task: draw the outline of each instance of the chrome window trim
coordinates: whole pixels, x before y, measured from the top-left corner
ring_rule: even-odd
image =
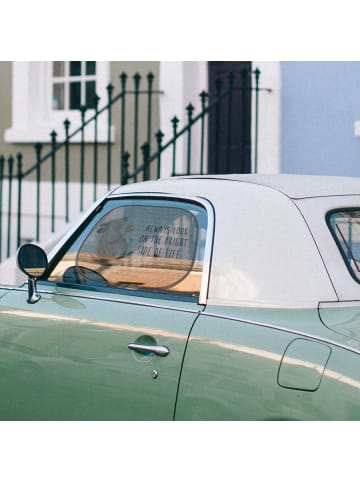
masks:
[[[328,228],[335,243],[340,253],[346,267],[349,273],[356,283],[360,284],[360,278],[356,274],[347,257],[343,245],[342,247],[341,241],[332,224],[332,216],[341,213],[360,211],[360,206],[348,206],[346,207],[341,207],[332,209],[326,213],[325,218],[326,223]],[[355,259],[354,258],[355,264],[357,264]],[[350,252],[352,251],[350,248]]]
[[[213,206],[210,201],[202,197],[181,195],[172,193],[146,192],[136,192],[120,194],[113,194],[112,191],[99,199],[84,215],[76,225],[69,231],[58,245],[53,249],[49,255],[49,263],[51,263],[57,252],[66,244],[76,231],[99,206],[108,199],[144,199],[155,198],[173,201],[180,201],[197,204],[201,206],[205,209],[207,216],[207,230],[205,244],[200,290],[198,300],[198,305],[206,305],[208,294],[209,285],[214,233],[215,221],[215,214]],[[171,298],[171,292],[167,295]],[[137,293],[141,293],[140,289]]]
[[[137,301],[133,300],[123,299],[112,297],[92,296],[92,295],[68,293],[59,292],[55,290],[50,290],[38,289],[39,293],[44,295],[61,296],[73,298],[75,297],[77,298],[91,300],[102,301],[129,305],[168,310],[173,311],[177,311],[195,314],[197,315],[202,313],[203,307],[196,309],[194,304],[194,309],[179,307],[181,306],[172,306],[164,305],[153,303],[148,303],[141,301]],[[18,291],[22,292],[27,293],[27,287],[22,287],[18,288],[12,288],[8,291]],[[141,294],[137,297],[141,298]],[[188,303],[183,301],[182,303]]]

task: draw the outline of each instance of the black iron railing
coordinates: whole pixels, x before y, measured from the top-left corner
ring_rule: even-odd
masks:
[[[229,172],[232,138],[233,133],[232,124],[232,100],[235,89],[245,92],[249,91],[254,93],[254,149],[253,167],[250,172],[258,173],[258,147],[259,125],[259,95],[261,91],[271,92],[271,89],[260,87],[260,69],[252,71],[245,71],[241,73],[243,84],[239,87],[234,87],[234,74],[230,72],[226,83],[219,79],[216,83],[216,95],[209,99],[209,94],[204,91],[199,94],[200,100],[200,112],[194,115],[195,108],[191,103],[186,106],[187,118],[184,127],[178,130],[179,120],[176,116],[171,119],[172,129],[172,138],[163,144],[164,134],[159,130],[155,135],[156,141],[152,153],[150,143],[146,142],[141,146],[143,163],[137,167],[135,163],[132,172],[130,168],[130,153],[125,151],[122,161],[122,174],[121,183],[137,182],[139,179],[150,180],[150,166],[156,163],[155,177],[161,177],[162,156],[165,151],[172,150],[172,167],[171,176],[198,174],[202,175],[206,172],[207,164],[205,157],[206,148],[211,146],[208,139],[206,144],[206,124],[210,113],[214,112],[215,126],[215,142],[211,144],[215,147],[215,165],[218,165],[218,149],[219,143],[218,134],[222,127],[219,113],[220,103],[228,102],[226,161],[226,166],[223,173]],[[186,169],[180,172],[177,167],[177,144],[180,138],[186,137]],[[195,126],[199,127],[200,142],[197,143],[199,148],[198,152],[194,152],[192,139]],[[193,159],[198,160],[198,170],[194,171]],[[253,83],[248,81],[253,77]]]
[[[215,113],[215,132],[219,132],[221,126],[216,111],[222,103],[229,102],[228,117],[231,126],[232,97],[234,93],[233,74],[229,74],[227,82],[217,82],[216,94],[211,97],[204,91],[200,93],[200,111],[196,114],[193,104],[187,105],[185,125],[179,129],[180,121],[175,115],[171,120],[171,138],[164,143],[164,134],[159,130],[153,135],[153,106],[154,96],[162,93],[153,88],[154,75],[150,72],[145,79],[146,85],[142,90],[141,83],[144,79],[137,73],[133,78],[133,88],[129,90],[127,74],[120,74],[120,91],[115,97],[113,93],[114,87],[110,84],[107,88],[107,104],[99,110],[99,97],[95,96],[95,112],[87,120],[85,107],[80,108],[81,126],[71,132],[69,119],[64,120],[64,141],[58,143],[59,132],[51,131],[48,151],[44,153],[44,145],[40,143],[34,145],[35,163],[24,170],[24,159],[22,153],[6,158],[0,155],[0,261],[11,256],[24,240],[23,231],[24,216],[29,200],[24,194],[24,181],[31,179],[35,187],[31,193],[31,202],[35,199],[34,214],[34,240],[40,241],[40,235],[56,231],[60,212],[64,223],[71,221],[71,212],[82,212],[87,205],[99,196],[99,186],[109,190],[113,184],[123,184],[160,177],[164,153],[169,153],[171,161],[170,172],[172,176],[187,174],[204,174],[207,170],[206,153],[209,147],[207,136],[207,125],[210,113]],[[253,172],[257,172],[258,154],[258,116],[259,94],[263,89],[259,85],[260,71],[255,69],[242,74],[247,83],[239,89],[252,91],[255,109],[254,150]],[[114,157],[114,146],[112,138],[112,124],[115,113],[114,107],[117,102],[119,106],[120,126],[117,161]],[[127,118],[127,101],[132,98],[132,147],[127,149],[126,142],[126,130],[130,128]],[[107,140],[100,144],[98,136],[100,115],[106,116]],[[177,147],[181,138],[185,143],[185,159],[180,160],[185,169],[179,170],[178,164],[179,156]],[[140,117],[146,120],[145,142],[140,143]],[[91,143],[85,142],[85,130],[88,125],[93,125],[93,139]],[[90,184],[92,188],[91,199],[86,198],[84,188]],[[230,126],[227,137],[229,157],[232,131]],[[193,142],[196,132],[198,151],[194,153]],[[44,227],[46,215],[50,220],[50,229]],[[145,110],[140,108],[140,99],[145,100]],[[48,185],[48,191],[44,194],[43,187],[45,181]],[[71,190],[75,183],[77,187],[76,195]],[[74,177],[74,164],[79,169]],[[194,158],[198,161],[194,172]],[[249,83],[249,76],[254,80]]]
[[[121,183],[121,174],[116,177],[116,172],[121,173],[121,161],[125,157],[129,110],[131,109],[133,131],[130,139],[133,143],[133,161],[135,168],[139,157],[140,115],[147,120],[146,130],[147,142],[151,143],[151,136],[154,120],[154,97],[162,93],[154,88],[154,74],[150,72],[144,79],[139,73],[134,75],[131,87],[126,72],[120,75],[120,93],[113,95],[114,88],[112,84],[108,84],[106,104],[100,110],[99,105],[100,98],[96,95],[94,103],[95,107],[87,119],[87,107],[80,107],[80,127],[71,131],[71,122],[66,118],[64,122],[64,141],[58,142],[59,132],[51,131],[49,144],[35,143],[34,148],[35,162],[24,170],[24,156],[20,153],[6,157],[0,154],[0,262],[11,255],[22,241],[22,225],[24,217],[24,203],[35,203],[34,225],[35,224],[34,240],[39,241],[42,228],[43,208],[45,204],[49,212],[51,233],[56,231],[57,211],[62,210],[65,222],[69,222],[71,211],[83,211],[85,206],[85,191],[86,178],[90,178],[93,186],[92,200],[97,199],[99,184],[109,190],[112,185]],[[112,124],[115,114],[120,117],[120,125],[118,149],[113,141]],[[106,116],[107,140],[99,143],[99,116]],[[24,200],[23,191],[24,181],[32,180],[35,186],[31,193],[31,199]],[[74,208],[74,201],[70,187],[75,181],[79,186],[78,208]],[[93,128],[93,138],[91,144],[85,140],[85,133],[88,126]],[[57,193],[59,182],[63,184],[64,188],[60,207]],[[45,181],[51,185],[45,200],[41,187]],[[74,174],[74,165],[78,166],[78,172]],[[119,107],[119,113],[115,112],[116,103]]]

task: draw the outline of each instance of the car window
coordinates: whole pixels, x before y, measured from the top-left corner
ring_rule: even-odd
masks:
[[[174,293],[194,297],[199,296],[203,263],[207,225],[207,213],[203,207],[195,203],[157,199],[109,199],[76,237],[61,258],[51,270],[48,280],[57,282],[101,288],[109,288],[133,290],[142,290],[163,293]]]
[[[355,209],[343,209],[330,212],[327,216],[328,225],[350,272],[356,281],[360,282],[360,208]]]

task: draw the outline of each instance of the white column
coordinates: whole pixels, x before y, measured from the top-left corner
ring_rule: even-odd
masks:
[[[163,144],[166,144],[173,136],[173,126],[170,120],[175,116],[179,119],[178,132],[187,124],[187,114],[186,107],[190,102],[195,108],[193,118],[200,112],[200,99],[199,95],[202,90],[207,90],[208,79],[207,78],[207,62],[198,62],[168,61],[160,63],[160,89],[164,92],[160,98],[160,129],[165,135],[163,139]],[[176,173],[186,173],[187,151],[187,136],[186,135],[176,142]],[[172,169],[172,157],[173,151],[171,146],[165,152],[162,157],[161,177],[167,177],[171,175]],[[192,136],[192,149],[191,164],[193,169],[197,168],[200,152],[200,139],[195,130]]]
[[[258,131],[258,173],[279,173],[281,166],[281,153],[280,149],[281,143],[281,77],[280,62],[262,61],[252,61],[252,67],[254,71],[257,67],[260,71],[260,88],[270,88],[272,92],[259,91]],[[252,161],[254,167],[255,143],[255,95],[252,99]]]

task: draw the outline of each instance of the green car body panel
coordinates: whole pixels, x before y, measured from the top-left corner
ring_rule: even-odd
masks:
[[[29,245],[19,251],[18,265],[29,276],[27,285],[0,288],[0,420],[360,420],[360,228],[360,180],[309,176],[232,175],[228,176],[200,176],[140,183],[117,188],[93,206],[49,254],[48,260],[40,248]]]
[[[357,367],[359,354],[342,348],[344,338],[339,336],[337,342],[328,342],[329,331],[320,322],[317,309],[309,310],[264,310],[218,309],[211,307],[199,317],[191,333],[183,368],[175,419],[183,420],[360,420],[360,405],[357,401],[360,384],[360,373]],[[203,390],[197,389],[200,384]],[[221,312],[221,317],[215,314]]]
[[[186,310],[179,303],[177,308],[157,302],[157,306],[142,305],[143,300],[131,299],[129,305],[123,297],[113,299],[84,297],[84,292],[64,293],[60,290],[52,294],[43,293],[40,302],[30,306],[26,301],[26,292],[12,291],[5,296],[0,311],[0,365],[2,384],[2,395],[0,399],[0,412],[2,420],[169,420],[173,418],[180,371],[188,333],[198,313]],[[167,346],[171,356],[161,357],[131,352],[127,345],[136,341]],[[153,370],[157,370],[158,376],[153,378]]]

